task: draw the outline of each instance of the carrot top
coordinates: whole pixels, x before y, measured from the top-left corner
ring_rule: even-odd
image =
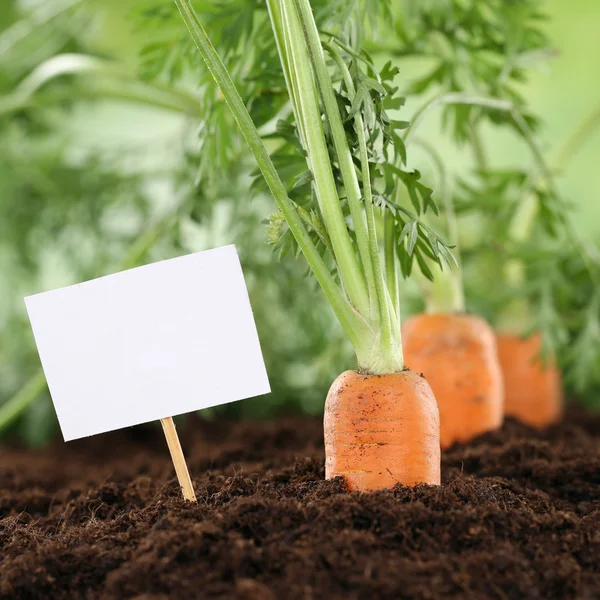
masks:
[[[308,0],[267,0],[268,13],[286,85],[291,115],[279,122],[276,132],[280,142],[272,157],[267,151],[259,133],[231,77],[188,0],[175,0],[191,35],[231,111],[258,164],[261,173],[280,210],[271,220],[270,239],[284,251],[301,250],[356,351],[360,370],[374,374],[400,372],[404,367],[401,343],[397,272],[410,273],[414,259],[428,277],[432,275],[425,258],[439,263],[455,264],[449,248],[418,216],[428,210],[438,211],[430,189],[421,182],[419,172],[406,170],[406,149],[401,133],[409,123],[392,119],[388,112],[404,104],[392,82],[397,72],[389,62],[378,72],[360,43],[360,33],[345,30],[320,35]],[[286,186],[274,161],[292,163],[304,162],[304,171]],[[393,201],[400,185],[404,185],[412,202],[414,213]],[[383,214],[385,258],[381,260],[377,231],[378,212]]]

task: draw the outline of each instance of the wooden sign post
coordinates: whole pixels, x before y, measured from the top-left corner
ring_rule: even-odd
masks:
[[[197,501],[189,473],[178,436],[174,422],[171,416],[160,420],[161,422],[171,456],[174,464],[175,470],[182,492],[184,499],[193,502]]]
[[[79,284],[27,297],[25,301],[47,381],[65,441],[156,420],[161,421],[183,495],[187,500],[195,501],[194,492],[172,416],[268,393],[270,388],[241,266],[234,246],[227,246],[136,268]]]

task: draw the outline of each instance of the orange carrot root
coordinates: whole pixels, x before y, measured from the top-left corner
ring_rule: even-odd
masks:
[[[441,431],[440,435],[441,447],[446,448],[457,442],[465,442],[484,432],[499,428],[503,421],[503,385],[494,332],[482,318],[469,315],[435,314],[420,314],[411,318],[403,325],[402,333],[405,361],[411,369],[424,375],[433,390],[439,406]]]
[[[440,485],[439,413],[432,391],[425,379],[410,370],[399,373],[384,375],[362,375],[354,371],[347,371],[341,374],[332,385],[326,400],[324,422],[327,479],[339,476],[344,476],[350,489],[364,491],[391,488],[398,483],[408,486],[424,483]]]
[[[563,396],[561,375],[554,363],[544,365],[539,358],[542,340],[538,333],[523,339],[517,335],[505,333],[498,333],[497,338],[499,357],[504,376],[505,392],[505,414],[512,416],[533,427],[543,428],[559,420],[563,412]]]

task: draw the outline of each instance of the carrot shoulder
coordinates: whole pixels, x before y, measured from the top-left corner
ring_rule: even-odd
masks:
[[[484,320],[476,316],[461,314],[419,314],[409,319],[402,328],[405,362],[412,370],[424,374],[434,393],[439,406],[441,431],[440,436],[442,449],[456,442],[465,442],[482,433],[500,427],[503,421],[503,385],[494,332]]]
[[[326,475],[328,479],[338,476],[344,476],[351,490],[363,491],[390,488],[399,483],[409,486],[424,483],[440,485],[439,413],[435,399],[428,383],[420,375],[408,370],[398,373],[383,375],[363,375],[354,371],[347,371],[341,374],[333,384],[327,396],[324,421],[326,460]]]
[[[505,413],[516,418],[533,427],[542,428],[560,420],[563,410],[563,392],[560,372],[553,362],[544,365],[538,356],[541,348],[541,337],[538,333],[525,338],[509,333],[498,333],[497,338],[499,357],[504,376],[505,392]]]

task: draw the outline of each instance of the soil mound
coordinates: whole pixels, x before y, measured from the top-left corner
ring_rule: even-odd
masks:
[[[0,598],[14,600],[22,598],[154,599],[173,598],[223,598],[261,600],[448,598],[546,599],[571,598],[580,600],[600,598],[600,418],[571,413],[562,424],[541,433],[509,420],[501,430],[481,437],[468,446],[456,446],[443,454],[443,486],[396,490],[374,494],[348,493],[342,480],[324,481],[322,424],[316,419],[290,419],[252,423],[190,423],[182,436],[198,499],[197,506],[181,501],[164,439],[159,430],[138,428],[37,451],[0,448]]]

